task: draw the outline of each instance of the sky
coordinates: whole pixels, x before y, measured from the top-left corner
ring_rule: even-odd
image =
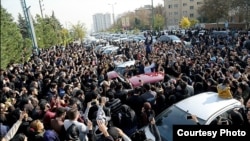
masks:
[[[108,13],[112,14],[113,13],[112,6],[113,4],[115,17],[116,17],[120,14],[125,13],[123,12],[133,11],[136,9],[145,5],[151,5],[152,0],[41,0],[42,2],[43,15],[51,15],[52,11],[54,11],[56,17],[61,23],[64,27],[69,28],[70,25],[75,24],[79,21],[80,22],[85,24],[89,31],[92,27],[92,22],[93,24],[92,16],[97,13]],[[1,0],[1,4],[3,8],[7,9],[8,13],[12,14],[12,15],[16,22],[17,20],[18,13],[21,13],[23,16],[23,11],[21,5],[20,0]],[[39,4],[39,0],[26,0],[26,4],[28,8],[30,5],[30,11],[32,16],[35,16],[37,14],[41,15],[41,12]],[[153,0],[153,5],[156,6],[159,4],[164,4],[163,0]]]

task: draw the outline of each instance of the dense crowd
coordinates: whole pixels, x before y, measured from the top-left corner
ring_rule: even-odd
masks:
[[[41,49],[38,55],[33,55],[30,60],[21,64],[9,64],[6,70],[0,69],[0,122],[1,136],[2,140],[7,140],[15,141],[19,140],[38,141],[51,141],[78,140],[82,141],[121,140],[127,141],[134,140],[146,140],[145,136],[141,139],[142,135],[137,130],[146,125],[152,126],[157,141],[161,140],[159,133],[155,125],[154,117],[173,104],[183,99],[203,92],[210,91],[218,92],[218,85],[222,86],[229,87],[232,97],[242,102],[243,108],[237,111],[237,116],[232,116],[230,124],[246,125],[250,125],[250,62],[249,47],[245,44],[250,38],[247,34],[233,36],[226,38],[211,38],[208,32],[201,36],[188,32],[187,38],[191,38],[192,47],[188,47],[181,43],[177,43],[171,42],[167,43],[157,42],[152,43],[152,37],[150,33],[145,34],[146,38],[145,42],[128,42],[119,44],[119,49],[117,53],[124,55],[117,57],[112,54],[108,55],[104,55],[95,50],[95,44],[92,48],[88,49],[81,45],[70,44],[65,47],[57,46],[47,49]],[[108,78],[106,74],[110,71],[114,70],[115,66],[114,62],[118,60],[122,62],[129,60],[137,60],[134,66],[127,67],[123,75],[129,77],[147,72],[156,72],[161,71],[165,73],[164,81],[153,84],[146,84],[131,90],[130,86],[119,81]],[[153,63],[153,68],[148,69]]]

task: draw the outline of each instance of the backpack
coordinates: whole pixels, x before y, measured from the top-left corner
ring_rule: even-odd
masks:
[[[145,141],[147,138],[145,132],[142,130],[137,130],[136,132],[132,134],[130,138],[131,138],[132,141]]]
[[[66,138],[65,136],[66,140],[67,141],[80,141],[79,137],[79,133],[80,133],[78,128],[73,122],[68,129],[66,131]]]

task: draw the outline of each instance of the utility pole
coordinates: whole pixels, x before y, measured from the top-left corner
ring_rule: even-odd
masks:
[[[43,0],[39,0],[39,3],[41,15],[42,19],[44,19],[43,12],[43,7],[44,5],[42,3]]]
[[[38,47],[37,43],[36,36],[33,24],[32,18],[30,12],[30,5],[27,9],[26,2],[25,0],[19,0],[21,1],[21,5],[24,13],[24,15],[28,29],[30,36],[32,40],[33,49],[32,51],[33,55],[38,55]]]
[[[153,0],[151,0],[152,12],[152,30],[154,30],[154,11]]]

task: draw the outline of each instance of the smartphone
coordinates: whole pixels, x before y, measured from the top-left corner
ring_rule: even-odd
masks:
[[[190,119],[192,119],[192,117],[193,116],[189,115],[185,118]]]

